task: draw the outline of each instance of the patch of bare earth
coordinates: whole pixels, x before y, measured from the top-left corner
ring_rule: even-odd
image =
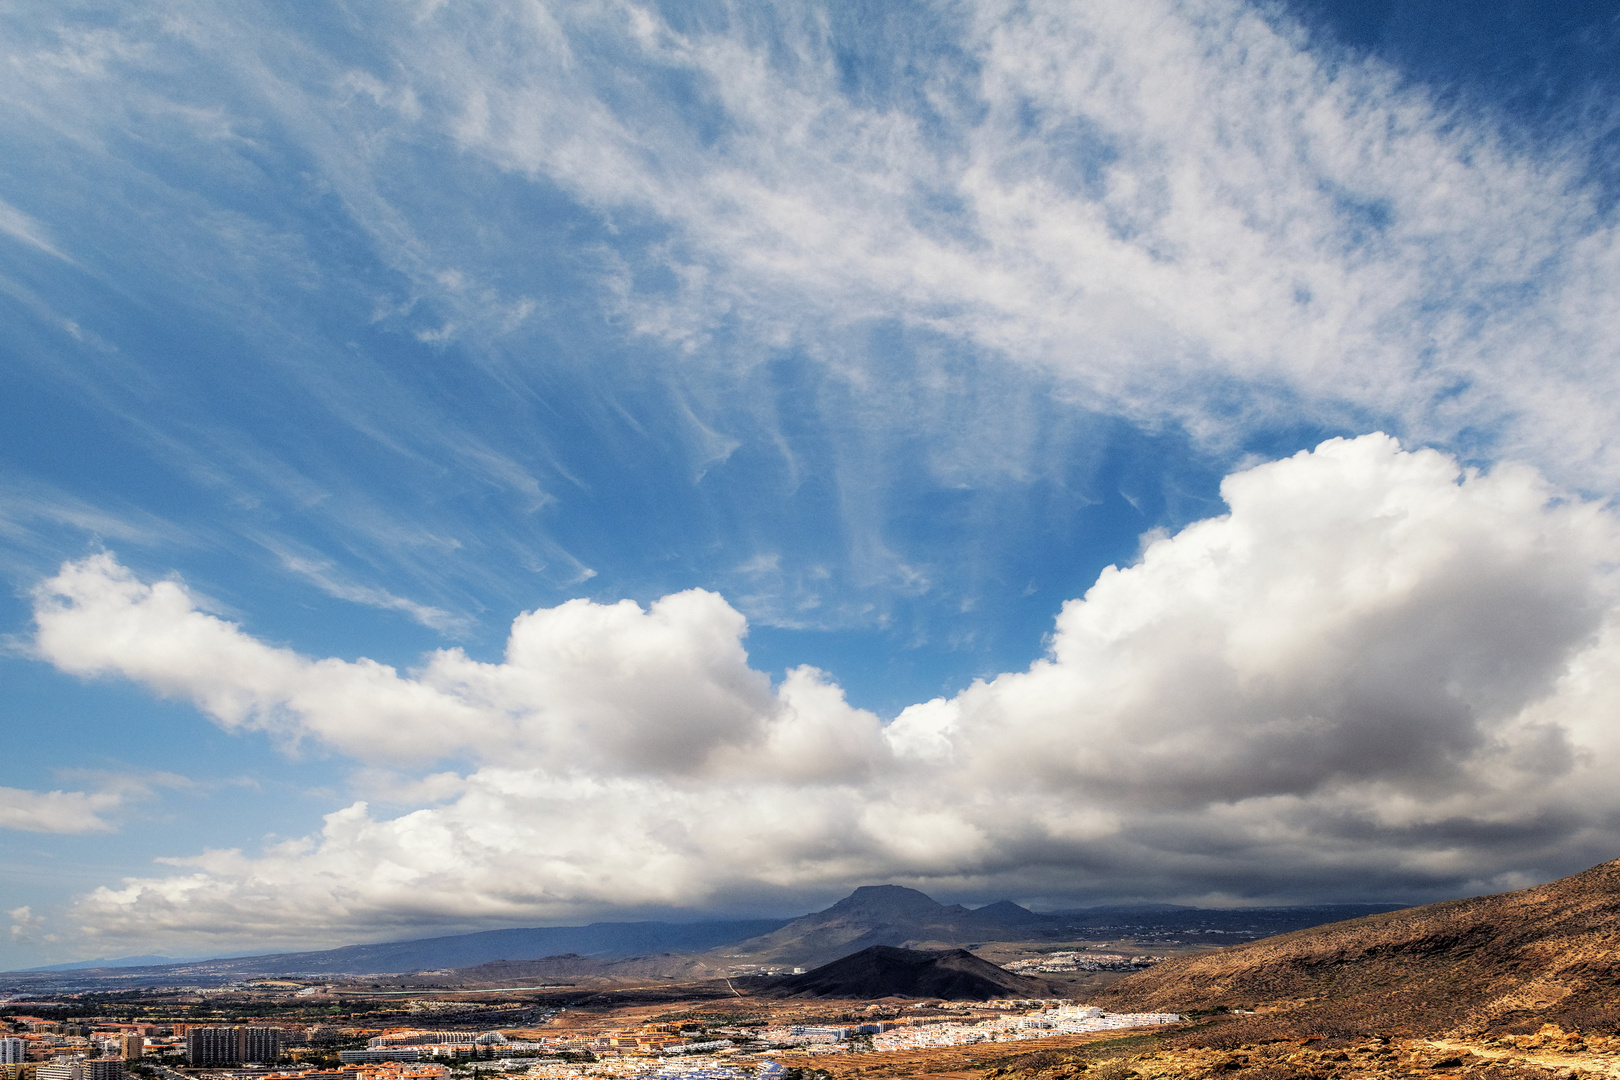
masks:
[[[1038,1045],[1047,1050],[1073,1050],[1099,1041],[1119,1038],[1117,1031],[1067,1036],[1056,1036],[1019,1043],[983,1043],[953,1047],[939,1047],[911,1050],[855,1053],[772,1055],[786,1067],[822,1073],[835,1080],[885,1080],[901,1077],[929,1078],[938,1077],[961,1077],[976,1080],[985,1074],[986,1067]]]
[[[1074,1050],[1038,1052],[1006,1060],[984,1071],[982,1080],[1414,1080],[1421,1077],[1436,1080],[1620,1080],[1620,1038],[1600,1035],[1582,1036],[1548,1025],[1534,1035],[1394,1039],[1386,1037],[1235,1042],[1220,1030],[1167,1035],[1145,1044],[1125,1045],[1127,1040],[1105,1041]]]

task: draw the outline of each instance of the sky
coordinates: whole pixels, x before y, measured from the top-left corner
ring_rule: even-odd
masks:
[[[1620,16],[1600,3],[1084,0],[538,0],[124,5],[68,1],[0,6],[0,730],[0,968],[133,954],[224,955],[591,920],[797,914],[883,881],[969,904],[1416,902],[1528,886],[1620,856],[1620,581],[1620,344]]]

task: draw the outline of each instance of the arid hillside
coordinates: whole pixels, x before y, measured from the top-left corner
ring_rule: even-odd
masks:
[[[1301,1035],[1367,1032],[1528,1031],[1547,1021],[1585,1030],[1613,1030],[1620,1019],[1620,860],[1548,884],[1510,893],[1433,904],[1290,933],[1196,957],[1174,960],[1118,981],[1097,994],[1096,1003],[1111,1010],[1259,1010],[1263,1015],[1244,1021],[1254,1027],[1288,1028]]]

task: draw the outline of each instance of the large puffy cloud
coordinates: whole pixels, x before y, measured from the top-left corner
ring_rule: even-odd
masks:
[[[1532,472],[1511,468],[1457,485],[1455,462],[1433,451],[1399,454],[1389,439],[1328,442],[1316,451],[1227,479],[1221,490],[1232,512],[1151,544],[1137,567],[1107,570],[1084,598],[1064,606],[1047,661],[902,716],[889,734],[925,746],[971,751],[962,768],[998,776],[1022,761],[1031,780],[1107,794],[1135,805],[1196,805],[1273,794],[1307,794],[1331,782],[1410,781],[1448,788],[1475,783],[1474,768],[1568,759],[1563,733],[1521,721],[1523,708],[1549,694],[1574,651],[1597,634],[1613,597],[1594,575],[1614,538],[1611,520],[1592,505],[1550,504],[1551,494]]]
[[[1529,469],[1505,466],[1481,475],[1432,450],[1409,452],[1374,434],[1231,475],[1222,489],[1231,512],[1150,542],[1137,565],[1111,569],[1059,615],[1046,658],[947,698],[912,706],[885,727],[847,703],[823,674],[801,667],[775,687],[746,664],[743,620],[717,596],[693,590],[652,605],[569,603],[518,618],[502,664],[440,651],[407,675],[362,662],[305,659],[197,610],[179,583],[142,584],[106,555],[67,566],[36,593],[40,655],[76,673],[118,673],[194,701],[225,725],[264,724],[359,753],[472,757],[472,769],[432,779],[439,803],[393,818],[358,804],[330,815],[321,833],[255,854],[216,852],[185,861],[185,872],[98,890],[77,911],[90,931],[146,939],[185,934],[345,936],[419,926],[563,918],[619,907],[683,906],[815,893],[892,878],[953,890],[1038,895],[1318,896],[1403,895],[1514,883],[1609,855],[1620,805],[1610,778],[1620,755],[1613,708],[1620,670],[1611,560],[1618,525],[1608,509],[1555,492]]]
[[[801,777],[858,774],[882,754],[876,716],[852,708],[810,668],[797,669],[774,694],[765,675],[750,669],[741,642],[746,620],[716,594],[697,589],[664,597],[645,611],[629,600],[606,606],[579,599],[515,619],[502,664],[478,663],[459,649],[439,650],[410,676],[365,658],[314,660],[255,639],[236,625],[204,611],[180,581],[142,582],[107,553],[68,564],[36,590],[37,650],[62,670],[82,675],[119,674],[193,703],[228,729],[266,730],[292,740],[310,736],[357,757],[403,761],[456,757],[612,775],[634,773],[720,775],[737,770]]]

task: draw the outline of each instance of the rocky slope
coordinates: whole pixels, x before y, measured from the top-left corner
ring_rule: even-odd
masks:
[[[1266,1014],[1244,1021],[1252,1027],[1289,1025],[1303,1034],[1353,1031],[1408,1032],[1532,1030],[1546,1020],[1586,1029],[1620,1022],[1620,860],[1548,884],[1503,894],[1433,904],[1290,933],[1191,958],[1175,960],[1118,981],[1098,994],[1096,1003],[1111,1010],[1260,1009]]]

